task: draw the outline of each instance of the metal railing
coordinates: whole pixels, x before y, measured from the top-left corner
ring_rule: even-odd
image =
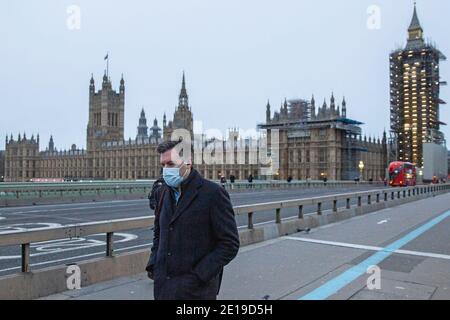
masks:
[[[294,207],[298,208],[298,218],[302,220],[305,206],[310,205],[317,207],[315,212],[320,216],[323,212],[324,203],[330,203],[332,206],[332,212],[336,213],[340,207],[338,203],[344,203],[343,209],[351,209],[351,200],[357,200],[356,207],[362,207],[364,199],[367,205],[371,205],[375,203],[386,202],[390,200],[413,197],[425,194],[432,193],[444,190],[450,190],[450,184],[441,185],[419,186],[401,188],[391,188],[339,194],[295,200],[287,200],[279,202],[273,202],[250,205],[235,206],[234,210],[237,215],[247,215],[248,219],[247,228],[253,229],[253,216],[255,212],[271,210],[275,210],[275,223],[281,223],[281,210]]]
[[[106,256],[113,257],[113,234],[116,232],[132,230],[150,227],[154,225],[154,216],[149,217],[141,217],[94,222],[67,225],[55,227],[47,227],[21,231],[8,231],[0,233],[0,246],[21,245],[21,272],[30,272],[29,260],[30,256],[30,244],[32,243],[70,238],[77,238],[89,235],[106,234]]]
[[[330,181],[312,180],[310,181],[293,181],[289,182],[285,181],[259,181],[251,183],[245,182],[229,183],[221,184],[228,190],[246,190],[251,189],[255,190],[262,189],[278,189],[301,188],[312,188],[329,187],[333,188],[340,187],[357,186],[364,185],[368,186],[369,185],[383,185],[383,182],[366,182],[344,181]],[[216,182],[220,184],[222,183]]]
[[[30,201],[44,199],[67,199],[89,197],[101,198],[102,197],[116,197],[133,195],[142,197],[147,195],[150,191],[153,184],[154,180],[144,181],[128,182],[124,181],[120,182],[85,182],[81,183],[77,182],[63,183],[40,183],[32,184],[28,183],[0,184],[0,201],[9,202],[13,203],[18,200],[25,200]],[[228,182],[222,185],[229,191],[255,190],[266,189],[308,188],[329,187],[342,187],[354,185],[368,185],[370,184],[377,185],[382,183],[376,182],[371,183],[367,182],[341,181],[293,181],[289,183],[285,181],[268,181],[260,180],[252,183],[238,181],[232,184]]]
[[[298,208],[298,219],[304,218],[304,207],[308,205],[312,205],[316,207],[315,214],[322,215],[324,203],[328,203],[332,204],[332,212],[337,213],[339,208],[339,203],[344,204],[343,208],[347,209],[351,209],[351,200],[356,200],[356,207],[362,207],[364,204],[371,205],[378,203],[401,199],[418,197],[427,194],[450,190],[450,184],[445,184],[441,185],[431,185],[400,188],[382,189],[358,192],[347,193],[303,199],[272,202],[247,205],[235,206],[234,209],[236,215],[247,215],[247,229],[254,229],[253,217],[256,212],[274,210],[276,223],[281,223],[281,210],[294,207]],[[8,231],[0,233],[0,246],[6,246],[21,245],[21,272],[30,272],[30,244],[38,242],[71,238],[76,238],[88,235],[106,234],[106,257],[112,257],[114,252],[114,247],[113,236],[115,232],[148,228],[154,225],[154,216],[142,217],[122,219],[66,225],[57,227],[48,227],[22,231]]]

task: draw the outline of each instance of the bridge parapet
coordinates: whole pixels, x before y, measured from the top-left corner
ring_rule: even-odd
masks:
[[[67,290],[56,279],[65,279],[66,266],[60,266],[32,272],[30,268],[30,243],[78,237],[97,234],[105,234],[106,240],[105,257],[98,259],[81,262],[77,264],[83,266],[85,276],[82,284],[87,285],[121,276],[131,275],[143,271],[149,254],[149,250],[143,250],[116,255],[114,253],[113,234],[117,232],[148,228],[154,225],[154,216],[150,216],[66,225],[65,226],[40,228],[29,231],[8,231],[0,233],[0,247],[17,245],[21,245],[21,273],[10,276],[0,277],[0,299],[31,299]],[[440,185],[429,185],[400,188],[389,188],[347,193],[293,200],[280,201],[247,205],[234,206],[235,215],[247,215],[248,222],[246,227],[240,230],[241,245],[246,245],[297,232],[299,227],[314,227],[374,211],[387,207],[432,196],[450,191],[450,183]],[[255,229],[253,222],[254,213],[274,211],[274,225]],[[298,207],[298,219],[283,222],[281,218],[281,209]],[[316,212],[304,214],[303,208],[308,205],[316,205]],[[326,203],[332,204],[330,213],[325,213],[323,209]],[[352,200],[356,200],[356,204],[352,208],[351,204]],[[276,232],[265,233],[270,228]]]

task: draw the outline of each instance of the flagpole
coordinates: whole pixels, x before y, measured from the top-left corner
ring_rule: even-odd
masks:
[[[109,52],[107,52],[107,77],[109,80]]]

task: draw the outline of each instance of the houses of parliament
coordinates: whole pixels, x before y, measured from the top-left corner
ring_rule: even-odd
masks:
[[[56,150],[52,136],[45,150],[41,151],[39,135],[30,137],[18,135],[16,139],[11,135],[6,137],[6,149],[3,155],[4,169],[4,182],[26,182],[36,178],[53,179],[84,180],[88,179],[111,180],[154,179],[160,176],[159,156],[155,149],[162,140],[170,139],[175,129],[185,129],[193,135],[193,113],[190,107],[184,72],[178,105],[171,121],[167,121],[165,113],[161,129],[155,117],[152,127],[148,127],[144,110],[141,111],[135,139],[124,139],[125,90],[125,82],[122,75],[118,91],[114,90],[110,79],[105,72],[100,89],[96,90],[95,79],[91,76],[89,87],[89,114],[87,128],[87,150],[79,149],[73,144],[69,150]],[[270,176],[262,176],[262,165],[250,159],[250,147],[245,144],[243,162],[234,157],[233,163],[225,161],[193,163],[198,171],[208,179],[217,179],[223,175],[227,178],[232,174],[238,179],[246,179],[251,173],[255,179],[285,179],[290,176],[294,179],[311,179],[350,180],[360,176],[357,168],[359,161],[364,161],[365,167],[362,178],[378,180],[382,178],[387,164],[386,135],[379,139],[362,137],[360,122],[346,118],[346,100],[342,101],[342,109],[336,105],[333,95],[328,106],[326,101],[316,112],[314,99],[285,101],[280,110],[272,115],[269,102],[266,108],[266,123],[257,125],[259,129],[264,129],[269,137],[275,128],[279,133],[279,168]],[[237,139],[238,132],[231,130],[228,139]],[[208,144],[215,141],[204,139],[201,147],[206,148]]]

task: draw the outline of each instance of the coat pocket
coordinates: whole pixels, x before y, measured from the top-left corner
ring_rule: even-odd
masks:
[[[178,281],[177,299],[184,300],[212,299],[215,297],[211,293],[210,283],[205,284],[200,281],[194,273],[188,273],[177,278],[179,282]]]

